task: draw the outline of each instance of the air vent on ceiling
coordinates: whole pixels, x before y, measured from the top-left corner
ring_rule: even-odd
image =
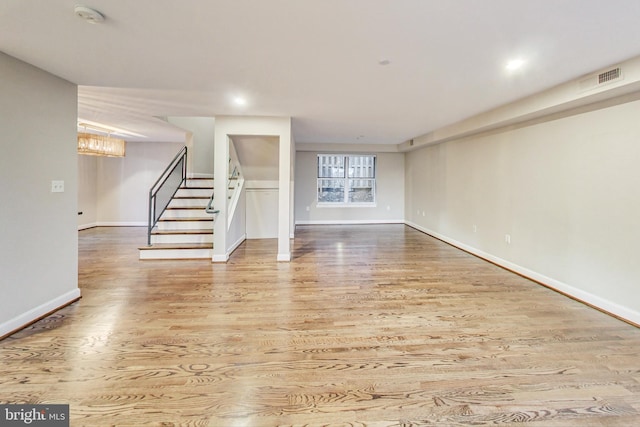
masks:
[[[617,67],[612,69],[599,73],[591,75],[583,79],[578,82],[580,90],[585,91],[595,89],[603,85],[609,84],[617,81],[623,78],[621,67]]]

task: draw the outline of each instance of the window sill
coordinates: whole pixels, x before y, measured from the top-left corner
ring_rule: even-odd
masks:
[[[322,203],[317,203],[316,206],[318,208],[373,208],[377,207],[377,203],[337,203],[326,202]]]

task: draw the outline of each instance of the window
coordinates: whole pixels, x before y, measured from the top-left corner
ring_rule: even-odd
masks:
[[[375,204],[375,179],[376,159],[375,155],[343,155],[321,154],[318,157],[317,182],[317,200],[319,204],[327,204],[371,205]]]

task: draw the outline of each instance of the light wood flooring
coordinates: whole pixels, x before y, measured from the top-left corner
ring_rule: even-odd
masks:
[[[251,240],[240,246],[227,265],[205,261],[138,261],[137,247],[145,240],[145,228],[97,228],[79,232],[79,280],[83,299],[0,342],[0,403],[69,403],[72,426],[376,426],[429,426],[506,425],[528,422],[536,426],[640,426],[640,330],[402,225],[297,227],[292,263],[275,263],[276,240]]]

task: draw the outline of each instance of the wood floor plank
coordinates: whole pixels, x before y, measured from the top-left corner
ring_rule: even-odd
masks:
[[[69,403],[72,426],[374,426],[457,426],[531,423],[541,426],[634,426],[640,419],[640,330],[402,225],[366,226],[298,226],[290,264],[275,262],[276,240],[250,240],[240,246],[225,265],[204,260],[139,262],[137,249],[146,237],[146,228],[93,228],[79,233],[79,279],[84,298],[0,342],[0,403]]]

